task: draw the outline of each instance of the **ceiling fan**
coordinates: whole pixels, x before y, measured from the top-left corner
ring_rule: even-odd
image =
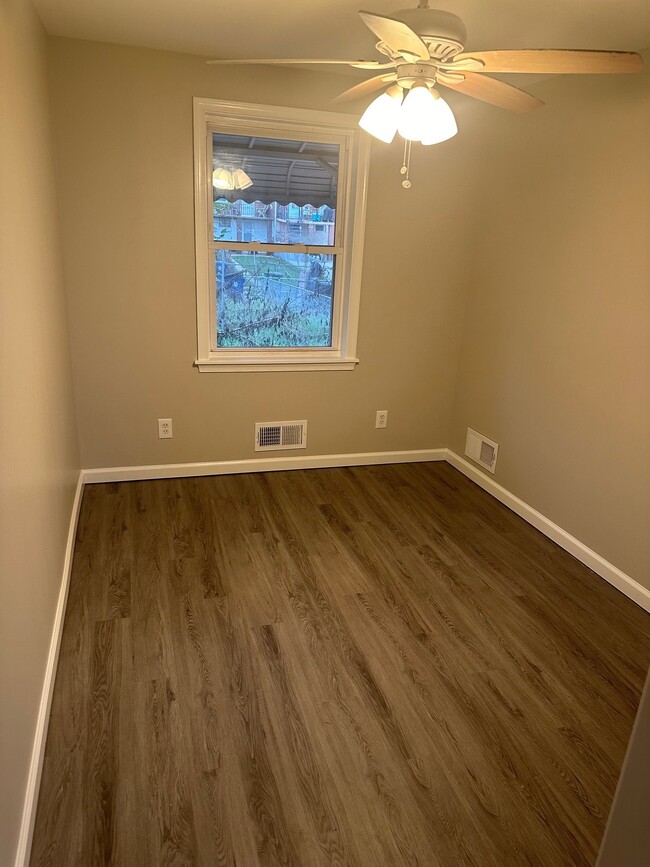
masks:
[[[492,77],[487,73],[533,73],[538,74],[597,73],[631,73],[641,70],[643,60],[639,54],[627,51],[544,49],[465,51],[466,29],[462,20],[453,13],[429,8],[429,0],[420,0],[417,8],[395,11],[391,17],[365,11],[358,12],[363,21],[378,38],[376,48],[386,60],[287,59],[211,60],[210,64],[339,64],[379,73],[343,92],[332,102],[343,102],[362,98],[378,90],[385,91],[369,105],[359,122],[361,127],[382,141],[391,142],[397,131],[408,142],[418,141],[426,145],[444,141],[458,132],[454,116],[436,87],[443,86],[502,108],[523,113],[543,105],[540,99],[508,83]]]

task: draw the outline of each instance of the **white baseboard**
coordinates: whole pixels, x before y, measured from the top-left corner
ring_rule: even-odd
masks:
[[[294,456],[208,462],[134,466],[86,469],[82,470],[83,480],[86,484],[120,481],[189,477],[274,471],[341,467],[411,462],[438,461],[446,460],[447,449],[433,449],[304,456]]]
[[[28,867],[29,863],[33,836],[50,712],[69,587],[76,534],[84,483],[83,472],[80,472],[73,503],[66,545],[61,582],[52,632],[31,757],[15,862],[15,867]]]
[[[493,478],[488,476],[453,451],[447,450],[446,460],[453,466],[525,520],[640,606],[650,613],[650,591],[573,536],[496,482]]]

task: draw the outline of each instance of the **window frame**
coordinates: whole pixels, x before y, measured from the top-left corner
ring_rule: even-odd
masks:
[[[360,131],[353,117],[339,113],[244,103],[195,97],[194,102],[194,171],[197,332],[197,358],[195,364],[201,372],[235,372],[301,370],[353,370],[359,361],[356,355],[369,159],[369,141]],[[334,246],[318,245],[215,241],[213,236],[212,161],[212,131],[228,134],[339,143],[339,168]],[[216,347],[216,290],[215,249],[332,254],[336,255],[331,347],[307,348],[302,347],[254,348]]]

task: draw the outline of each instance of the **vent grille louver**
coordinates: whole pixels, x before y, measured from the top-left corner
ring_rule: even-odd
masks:
[[[263,423],[255,423],[255,451],[306,448],[306,442],[307,424],[306,420]]]
[[[471,428],[468,428],[466,441],[465,454],[477,463],[493,474],[495,471],[499,447],[497,443],[489,439]]]
[[[259,434],[259,444],[260,448],[281,445],[282,438],[281,437],[282,428],[279,426],[265,426],[260,429]]]
[[[481,462],[485,464],[492,466],[495,460],[495,450],[493,446],[483,440],[481,443],[480,458]]]

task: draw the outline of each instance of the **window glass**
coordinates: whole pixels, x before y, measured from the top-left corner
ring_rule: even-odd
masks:
[[[246,243],[252,242],[335,246],[336,213],[339,161],[339,146],[335,144],[223,134],[214,132],[212,136],[213,198],[213,240]]]
[[[332,323],[335,256],[330,254],[261,252],[217,249],[215,253],[217,318],[217,347],[330,347],[332,342]]]

